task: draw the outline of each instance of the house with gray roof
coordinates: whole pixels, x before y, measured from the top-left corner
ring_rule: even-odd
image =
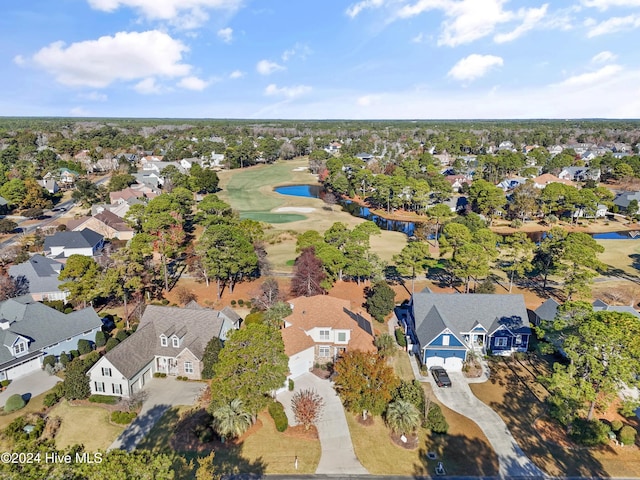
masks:
[[[419,357],[423,365],[428,367],[441,366],[454,371],[460,371],[468,356],[474,353],[483,355],[490,351],[493,354],[507,356],[514,352],[527,352],[531,330],[523,296],[514,294],[441,294],[424,291],[412,295],[406,314],[401,320],[410,344],[411,351]]]
[[[59,300],[66,301],[69,295],[68,291],[63,291],[58,288],[62,282],[57,278],[64,267],[63,264],[55,260],[36,254],[23,263],[11,266],[9,269],[9,273],[12,277],[17,278],[22,276],[29,282],[29,292],[34,300],[38,301]]]
[[[619,207],[622,211],[627,211],[630,203],[634,200],[640,203],[640,191],[628,191],[619,194],[612,202]],[[638,212],[629,212],[627,213],[634,214]]]
[[[538,325],[541,321],[552,321],[557,317],[559,308],[561,304],[550,298],[534,311]],[[593,311],[603,311],[626,312],[640,319],[640,312],[631,306],[610,305],[600,299],[596,299],[591,305]]]
[[[174,376],[183,376],[193,379],[201,379],[203,353],[207,344],[214,337],[225,340],[229,331],[240,327],[241,318],[232,310],[227,307],[221,311],[201,307],[193,301],[184,308],[148,305],[145,310],[137,331],[100,359],[87,373],[90,378],[91,393],[96,394],[103,394],[129,397],[142,389],[156,372]]]
[[[5,347],[0,349],[0,380],[17,378],[42,368],[42,358],[47,355],[59,356],[63,352],[69,352],[77,348],[78,341],[83,338],[92,342],[103,323],[92,307],[65,314],[36,301],[29,295],[21,296],[0,303],[0,343]]]
[[[51,236],[45,237],[44,250],[48,257],[56,258],[57,257],[66,258],[74,254],[94,257],[103,248],[104,242],[104,236],[88,228],[86,228],[81,231],[66,231],[58,232]]]

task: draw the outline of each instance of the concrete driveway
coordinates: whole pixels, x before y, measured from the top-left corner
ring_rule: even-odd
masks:
[[[284,405],[290,425],[297,425],[291,407],[291,400],[296,391],[310,389],[314,390],[324,399],[324,408],[322,416],[316,426],[318,431],[321,447],[321,458],[315,474],[335,475],[368,474],[367,470],[362,466],[355,455],[342,403],[329,381],[321,379],[311,373],[306,373],[295,379],[295,388],[293,392],[285,391],[277,395],[277,399]]]
[[[193,405],[198,397],[206,387],[206,383],[179,381],[172,377],[162,378],[153,378],[147,383],[144,389],[148,396],[144,402],[141,410],[136,418],[121,434],[108,449],[120,449],[128,451],[134,450],[137,445],[149,432],[166,411],[173,406],[188,405]]]
[[[461,372],[448,372],[452,383],[451,388],[441,388],[436,385],[431,375],[422,377],[415,356],[410,356],[411,364],[417,379],[421,381],[426,381],[430,383],[437,399],[447,407],[474,421],[482,430],[496,453],[499,463],[499,473],[502,478],[527,477],[543,478],[547,475],[535,465],[526,455],[518,445],[500,416],[488,406],[482,402],[472,393],[467,380]]]
[[[11,395],[16,394],[22,395],[26,400],[41,394],[51,389],[57,383],[63,380],[54,375],[50,375],[43,370],[38,370],[13,380],[9,385],[6,390],[0,393],[0,405],[4,406],[7,400]]]

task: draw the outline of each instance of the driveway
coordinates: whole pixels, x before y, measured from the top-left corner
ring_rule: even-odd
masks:
[[[43,370],[38,370],[13,380],[9,385],[6,390],[0,393],[0,405],[4,406],[7,400],[11,395],[16,394],[22,395],[26,400],[41,394],[51,389],[57,383],[63,380],[54,375],[50,375]]]
[[[329,381],[321,379],[311,373],[306,373],[295,379],[295,388],[293,392],[285,391],[277,395],[277,399],[284,405],[290,425],[297,425],[291,407],[291,400],[296,391],[311,389],[316,391],[324,399],[324,407],[322,417],[316,425],[321,445],[321,458],[315,474],[337,475],[368,474],[367,470],[362,466],[355,455],[342,403]]]
[[[417,379],[421,381],[430,383],[437,399],[449,408],[474,421],[482,430],[496,453],[499,463],[499,473],[502,478],[517,477],[546,477],[546,474],[542,471],[529,459],[516,442],[501,417],[493,410],[477,398],[470,389],[467,380],[461,372],[448,372],[453,386],[449,388],[441,388],[437,386],[431,376],[421,376],[416,357],[410,356],[411,364]]]
[[[120,449],[128,451],[132,451],[168,409],[174,406],[187,405],[193,405],[198,397],[206,386],[206,383],[179,381],[169,376],[169,378],[153,378],[146,385],[144,389],[148,396],[144,402],[141,410],[136,418],[121,434],[108,449]]]

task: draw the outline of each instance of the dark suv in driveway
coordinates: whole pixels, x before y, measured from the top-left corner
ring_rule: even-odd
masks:
[[[445,369],[441,367],[435,366],[430,368],[431,373],[436,383],[440,387],[451,387],[451,381]]]

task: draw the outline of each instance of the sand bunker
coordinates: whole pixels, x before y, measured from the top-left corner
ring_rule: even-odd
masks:
[[[291,170],[295,172],[302,171],[307,171],[308,169],[308,167],[297,167]]]
[[[307,207],[280,207],[273,211],[276,212],[286,212],[305,213],[310,213],[316,210],[315,208]]]

